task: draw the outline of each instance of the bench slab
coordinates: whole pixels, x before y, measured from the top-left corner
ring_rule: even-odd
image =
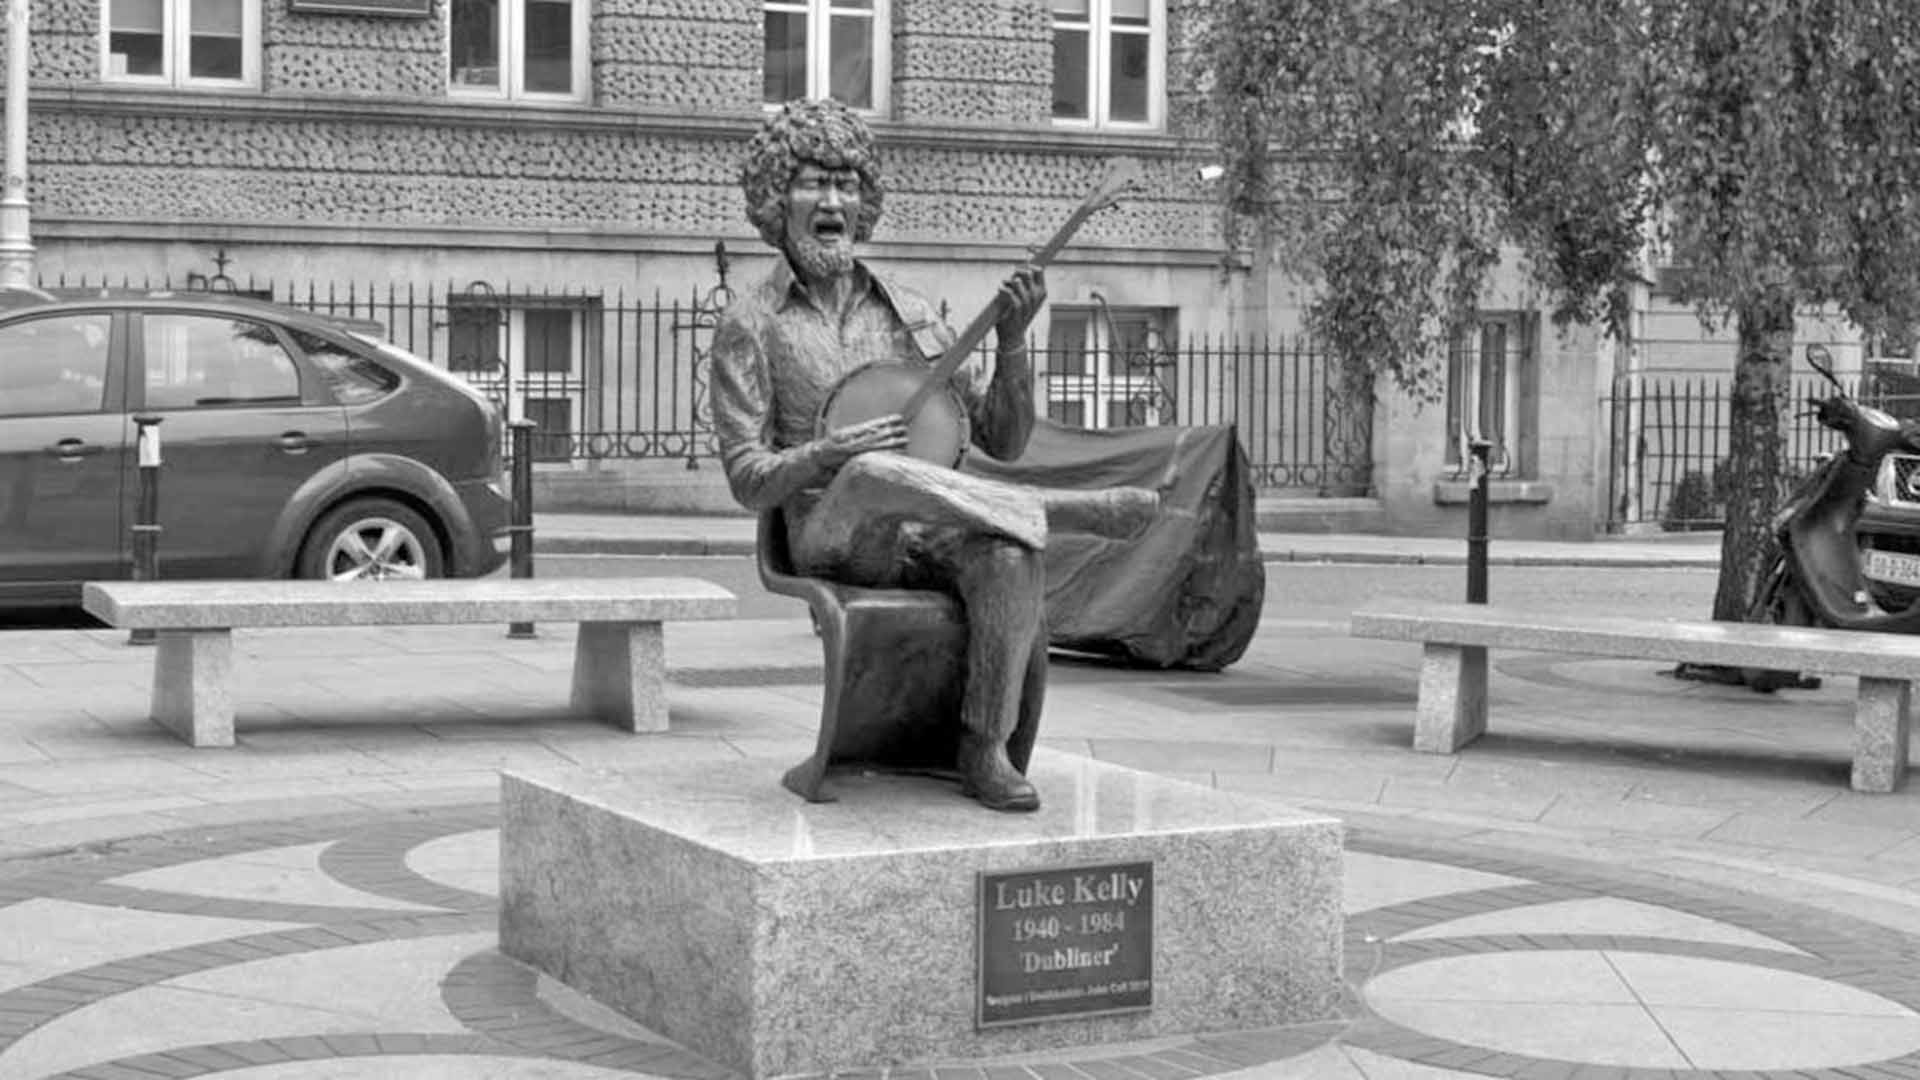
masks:
[[[569,702],[576,711],[632,732],[668,730],[663,621],[727,618],[735,613],[735,596],[720,586],[694,578],[645,579],[499,579],[348,583],[298,581],[96,582],[85,585],[84,605],[91,614],[116,627],[154,629],[157,647],[151,694],[151,719],[195,747],[222,747],[234,744],[234,712],[231,686],[233,629],[557,621],[578,622]]]
[[[1533,611],[1472,604],[1431,604],[1396,610],[1364,609],[1353,614],[1349,631],[1355,636],[1424,644],[1413,745],[1419,751],[1450,754],[1484,734],[1487,722],[1487,651],[1489,647],[1856,675],[1859,679],[1853,734],[1851,786],[1859,791],[1890,792],[1902,785],[1907,767],[1911,727],[1912,680],[1920,679],[1920,637],[1840,630],[1701,621],[1658,620]]]
[[[1852,674],[1883,678],[1920,679],[1920,637],[1816,628],[1802,628],[1727,622],[1670,620],[1544,612],[1475,604],[1433,604],[1394,610],[1364,609],[1353,613],[1350,632],[1357,637],[1718,664]]]
[[[599,622],[671,621],[731,618],[735,613],[735,596],[716,584],[693,578],[606,579],[452,579],[352,582],[276,580],[266,581],[88,582],[83,589],[83,608],[108,625],[128,629],[190,629],[394,625],[433,625],[520,621]]]

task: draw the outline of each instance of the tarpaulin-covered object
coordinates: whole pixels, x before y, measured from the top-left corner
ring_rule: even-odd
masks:
[[[1258,547],[1253,490],[1245,455],[1232,426],[1141,427],[1089,430],[1040,420],[1024,455],[1010,464],[972,453],[963,466],[967,471],[1040,486],[1092,489],[1126,485],[1163,489],[1162,511],[1144,535],[1121,542],[1080,534],[1055,533],[1046,541],[1047,617],[1051,645],[1057,648],[1110,656],[1143,666],[1217,670],[1240,658],[1257,628],[1266,580]]]

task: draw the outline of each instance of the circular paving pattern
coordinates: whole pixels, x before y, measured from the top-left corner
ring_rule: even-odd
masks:
[[[1403,1060],[1481,1075],[1546,1080],[1589,1075],[1636,1080],[1739,1072],[1837,1080],[1920,1076],[1920,942],[1881,926],[1792,904],[1683,889],[1646,876],[1537,857],[1523,861],[1364,838],[1350,846],[1400,858],[1438,859],[1510,881],[1390,904],[1349,916],[1346,960],[1355,1013],[1340,1042]]]
[[[1477,954],[1418,962],[1378,975],[1364,987],[1368,1005],[1386,1019],[1419,1031],[1514,1054],[1653,1069],[1814,1069],[1876,1062],[1920,1051],[1920,1014],[1881,996],[1818,977],[1755,964],[1630,950],[1543,950],[1519,954]],[[1791,1022],[1806,1012],[1823,1015],[1814,1038]],[[1502,1014],[1498,1022],[1487,1021],[1488,1009]]]
[[[491,804],[194,829],[0,864],[0,1075],[12,1080],[222,1076],[242,1080],[453,1078],[588,1080],[631,1074],[718,1080],[730,1074],[503,956],[495,948],[496,809]],[[1772,1073],[1801,1080],[1920,1080],[1920,942],[1884,928],[1805,907],[1701,890],[1616,869],[1530,856],[1522,861],[1447,842],[1408,842],[1358,827],[1349,831],[1347,996],[1340,1019],[1285,1029],[1221,1034],[929,1069],[891,1069],[898,1080],[1178,1080],[1270,1065],[1299,1078],[1367,1076],[1392,1060],[1464,1073],[1529,1080],[1670,1080],[1676,1074]]]

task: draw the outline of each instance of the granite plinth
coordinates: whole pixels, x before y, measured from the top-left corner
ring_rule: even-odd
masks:
[[[995,814],[960,796],[955,785],[914,777],[854,773],[836,781],[836,803],[805,803],[780,787],[777,766],[755,761],[699,770],[573,770],[503,775],[500,940],[506,952],[724,1066],[757,1078],[939,1061],[1209,1031],[1259,1028],[1331,1017],[1341,992],[1341,824],[1335,819],[1066,755],[1041,752],[1029,767],[1044,806],[1031,815]],[[1153,1004],[1149,1011],[976,1028],[978,873],[1143,861],[1153,863]]]

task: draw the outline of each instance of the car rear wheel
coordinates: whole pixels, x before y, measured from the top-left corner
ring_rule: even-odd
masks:
[[[424,517],[408,507],[389,499],[359,499],[340,505],[323,516],[310,531],[296,568],[297,577],[308,579],[341,581],[438,578],[445,575],[444,557],[436,537]]]

